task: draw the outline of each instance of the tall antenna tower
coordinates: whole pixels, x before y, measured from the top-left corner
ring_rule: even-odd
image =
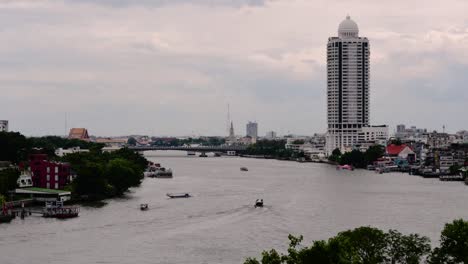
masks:
[[[67,118],[67,114],[65,111],[65,119],[64,123],[65,123],[64,125],[65,131],[64,135],[66,138],[68,134],[67,130],[68,130]]]
[[[226,129],[228,136],[230,132],[230,125],[231,121],[230,112],[230,105],[228,102],[227,109],[227,118]]]

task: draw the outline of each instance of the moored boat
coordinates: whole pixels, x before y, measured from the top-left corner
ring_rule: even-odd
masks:
[[[346,164],[344,165],[339,165],[335,168],[338,170],[354,170],[354,167],[350,165]]]
[[[0,211],[0,223],[8,223],[12,221],[15,217],[15,214],[9,210],[5,203],[2,206],[2,211]]]
[[[78,217],[80,209],[79,207],[75,206],[63,206],[63,202],[56,201],[58,202],[46,202],[46,205],[42,213],[43,218],[44,217],[57,218],[62,219]]]
[[[167,193],[166,195],[171,198],[188,198],[192,196],[188,193]]]
[[[11,214],[0,214],[0,223],[8,223],[12,221],[15,217],[15,215]]]

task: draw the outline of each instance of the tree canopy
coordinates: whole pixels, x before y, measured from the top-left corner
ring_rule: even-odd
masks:
[[[313,242],[311,246],[307,247],[301,246],[303,236],[297,237],[289,235],[289,247],[286,254],[280,254],[274,249],[262,252],[262,256],[260,261],[254,258],[247,258],[243,264],[307,264],[311,263],[328,264],[347,264],[351,263],[360,264],[396,263],[415,264],[419,263],[431,252],[430,242],[427,237],[422,237],[416,234],[404,235],[394,230],[390,230],[386,233],[376,228],[368,227],[360,227],[355,229],[342,232],[326,241],[322,240]]]

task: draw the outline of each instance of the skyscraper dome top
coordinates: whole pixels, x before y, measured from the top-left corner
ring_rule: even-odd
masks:
[[[357,24],[351,19],[349,15],[348,15],[345,20],[342,21],[339,26],[338,31],[338,36],[341,38],[349,38],[358,37],[359,33],[359,29]]]

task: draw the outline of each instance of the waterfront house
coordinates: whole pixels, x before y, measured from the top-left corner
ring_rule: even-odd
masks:
[[[410,162],[414,162],[416,160],[416,156],[415,152],[407,145],[405,144],[399,145],[391,144],[386,147],[386,152],[387,156],[396,158],[401,159],[406,159]]]
[[[34,188],[35,187],[51,189],[62,189],[71,182],[70,165],[67,163],[49,161],[46,154],[32,154],[29,158],[29,165]]]

